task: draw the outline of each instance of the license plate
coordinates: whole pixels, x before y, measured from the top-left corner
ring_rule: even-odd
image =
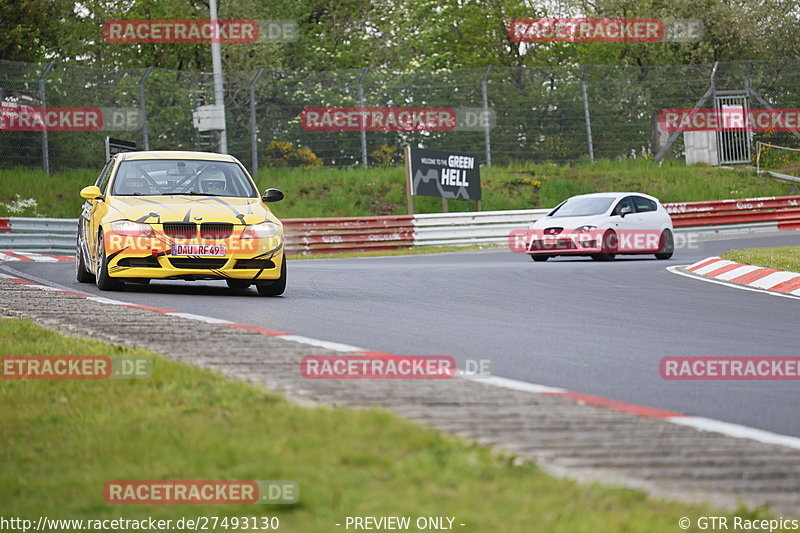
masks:
[[[226,245],[210,244],[173,244],[171,250],[171,255],[200,256],[226,256]]]

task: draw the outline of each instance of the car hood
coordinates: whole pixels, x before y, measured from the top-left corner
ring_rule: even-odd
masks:
[[[551,227],[560,227],[566,229],[574,229],[586,225],[600,226],[609,219],[605,214],[601,215],[584,216],[574,217],[543,217],[535,221],[531,227],[533,229],[543,229]]]
[[[257,224],[267,220],[280,223],[258,198],[212,197],[181,195],[173,196],[114,196],[107,199],[112,217],[121,220],[129,220],[147,223],[180,222],[212,222],[242,224]]]

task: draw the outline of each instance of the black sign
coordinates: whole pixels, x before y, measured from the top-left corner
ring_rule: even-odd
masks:
[[[477,154],[460,153],[411,147],[409,160],[410,168],[408,173],[411,189],[413,195],[431,196],[453,199],[481,200],[480,175],[480,160]]]
[[[126,152],[136,151],[137,147],[135,142],[112,138],[110,137],[106,137],[106,161],[114,154]]]

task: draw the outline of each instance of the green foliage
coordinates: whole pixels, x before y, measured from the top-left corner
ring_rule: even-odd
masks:
[[[399,162],[398,150],[396,146],[389,146],[383,143],[380,147],[370,152],[369,155],[373,166],[386,167]]]
[[[219,18],[271,20],[293,20],[299,24],[299,39],[290,43],[223,44],[223,67],[228,71],[242,71],[260,68],[291,70],[324,70],[368,67],[429,70],[497,66],[575,65],[584,63],[626,65],[691,64],[744,59],[762,60],[800,58],[800,33],[796,3],[779,0],[708,0],[699,4],[694,0],[570,0],[553,5],[551,12],[533,0],[412,0],[392,2],[381,0],[228,0],[220,3]],[[165,68],[210,71],[208,44],[110,44],[102,39],[102,22],[109,19],[208,19],[207,0],[132,0],[127,2],[50,0],[0,0],[0,58],[19,61],[72,60],[119,68],[153,66]],[[702,41],[689,43],[541,43],[526,45],[512,42],[507,34],[510,19],[562,16],[566,13],[599,17],[679,18],[700,20],[706,29]]]
[[[264,161],[268,167],[298,167],[307,169],[321,167],[324,162],[309,149],[305,147],[295,145],[289,142],[271,141],[265,148],[263,152]]]

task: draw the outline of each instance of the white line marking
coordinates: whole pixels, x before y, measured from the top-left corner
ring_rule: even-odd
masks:
[[[732,270],[716,276],[716,279],[725,280],[730,280],[734,278],[738,277],[762,268],[757,266],[751,265],[744,265]]]
[[[727,287],[750,291],[775,296],[788,298],[797,300],[797,297],[784,293],[754,288],[748,286],[736,284],[702,276],[698,276],[688,272],[684,272],[678,269],[687,267],[687,265],[677,265],[675,266],[666,267],[666,270],[672,273],[697,280],[722,285]]]
[[[14,252],[19,255],[30,258],[37,262],[59,262],[59,260],[54,257],[44,255],[36,253],[28,252]]]
[[[60,292],[61,290],[57,288],[39,284],[31,284],[33,285],[29,285],[29,287],[38,288],[47,291],[56,291]]]
[[[512,379],[494,376],[486,378],[463,376],[467,379],[478,382],[483,383],[502,388],[540,394],[553,393],[561,393],[568,392],[566,389],[541,385]]]
[[[232,324],[233,322],[226,320],[203,316],[189,313],[177,312],[168,312],[163,315],[174,316],[192,320],[199,321],[212,324]]]
[[[721,260],[721,258],[717,256],[713,256],[713,257],[706,258],[699,261],[693,264],[688,266],[687,269],[691,269],[696,267],[696,266],[706,262],[710,260],[711,259],[717,260]]]
[[[768,431],[741,425],[702,417],[690,416],[680,416],[678,417],[671,417],[664,419],[672,423],[691,427],[701,430],[719,433],[733,437],[753,440],[764,443],[781,445],[796,449],[800,449],[800,438],[775,433]]]
[[[706,274],[713,271],[726,266],[731,265],[736,263],[728,260],[720,260],[713,263],[703,267],[691,271],[696,274]]]
[[[368,350],[345,344],[321,340],[295,335],[284,335],[279,337],[280,338],[286,340],[290,340],[295,342],[307,344],[332,350],[342,352],[362,352]]]
[[[778,271],[748,284],[752,287],[767,289],[794,278],[800,276],[800,274],[792,272]]]
[[[92,301],[103,304],[122,306],[128,305],[128,303],[120,301],[102,297],[96,296],[90,296],[85,299]]]

